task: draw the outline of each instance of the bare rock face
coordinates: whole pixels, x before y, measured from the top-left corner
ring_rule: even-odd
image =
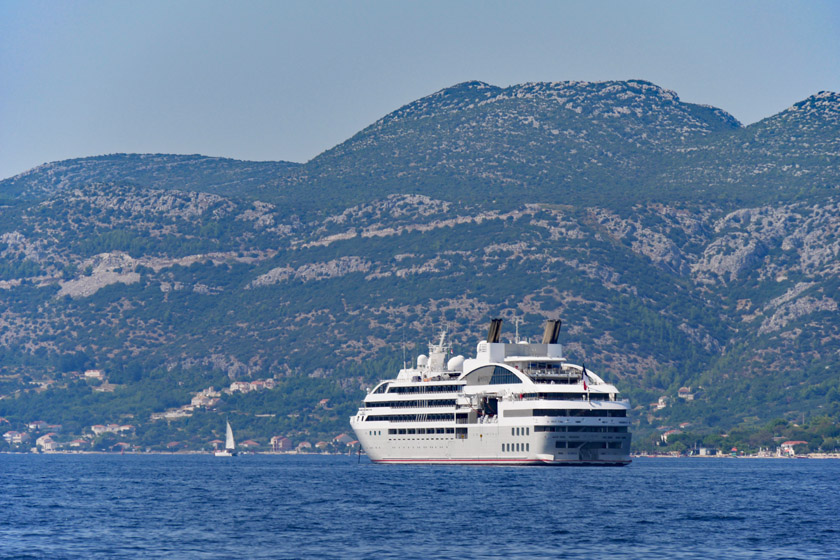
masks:
[[[295,269],[288,267],[277,267],[257,278],[249,284],[250,288],[272,285],[293,278],[306,282],[339,277],[355,272],[368,272],[372,266],[369,260],[354,256],[349,256],[325,262],[308,263]]]
[[[733,281],[743,277],[750,271],[758,267],[768,250],[762,241],[753,238],[748,234],[737,232],[712,242],[704,251],[701,260],[692,267],[692,272],[698,282]]]
[[[0,257],[5,258],[9,258],[13,256],[19,259],[27,259],[36,262],[41,262],[44,258],[45,253],[42,240],[31,240],[21,233],[16,231],[0,234],[0,244],[6,248],[0,251]]]
[[[117,283],[130,284],[139,282],[141,274],[134,272],[137,262],[128,255],[123,253],[103,253],[82,262],[82,270],[90,272],[77,278],[59,283],[61,287],[58,293],[59,296],[69,296],[73,298],[80,298],[90,296],[103,287]]]
[[[816,205],[802,209],[802,215],[795,228],[786,234],[781,247],[786,250],[795,250],[799,257],[799,265],[801,272],[809,276],[822,275],[837,275],[840,271],[840,225],[840,202],[834,201],[824,205]]]
[[[223,216],[234,211],[234,205],[227,199],[218,195],[198,192],[165,191],[148,189],[133,193],[129,196],[120,190],[106,189],[96,193],[92,187],[73,189],[65,202],[71,204],[82,202],[89,204],[93,207],[133,215],[159,214],[163,216],[187,219],[196,218],[210,211],[216,216]]]
[[[199,366],[207,367],[225,372],[231,380],[241,379],[252,375],[252,368],[231,355],[221,354],[212,354],[201,358],[186,358],[180,361],[177,365],[185,369],[190,369]],[[170,364],[169,370],[174,370],[177,364]]]
[[[340,214],[326,218],[323,223],[347,224],[362,221],[375,221],[388,220],[421,216],[442,215],[449,211],[451,203],[433,199],[425,195],[397,194],[388,196],[383,200],[373,204],[358,205],[347,209]]]
[[[765,334],[780,330],[786,327],[789,323],[798,319],[816,312],[825,311],[836,312],[838,308],[837,301],[831,298],[825,296],[818,298],[811,296],[804,296],[804,297],[783,303],[777,307],[773,315],[764,320],[759,329],[759,334]]]
[[[686,275],[689,271],[689,264],[686,257],[675,243],[661,230],[646,227],[637,219],[627,219],[619,217],[616,213],[602,208],[590,209],[590,214],[608,233],[612,237],[627,243],[635,253],[646,256],[659,267],[681,275]]]

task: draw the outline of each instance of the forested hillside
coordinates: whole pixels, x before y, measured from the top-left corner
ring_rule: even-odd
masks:
[[[341,433],[364,390],[401,366],[404,346],[411,360],[442,327],[450,330],[458,353],[471,355],[491,316],[525,320],[519,333],[537,338],[545,318],[563,318],[565,353],[615,384],[633,401],[636,445],[650,448],[664,430],[684,425],[683,445],[731,433],[755,447],[798,434],[816,447],[835,445],[840,407],[838,292],[840,282],[840,98],[837,94],[821,92],[764,121],[744,127],[723,110],[681,102],[676,94],[646,82],[542,83],[500,88],[477,82],[462,83],[407,105],[305,164],[243,162],[198,156],[114,155],[47,164],[0,183],[0,415],[15,426],[39,419],[79,433],[93,423],[121,422],[136,425],[135,439],[148,447],[172,440],[193,448],[221,434],[220,414],[235,415],[245,435],[265,444],[271,435],[286,434],[296,442]],[[275,390],[221,396],[221,401],[179,420],[151,421],[150,416],[188,403],[196,392],[240,380],[276,379]],[[108,376],[105,385],[78,378],[85,369],[100,369]],[[677,396],[686,387],[694,400]],[[652,407],[663,396],[669,406]]]

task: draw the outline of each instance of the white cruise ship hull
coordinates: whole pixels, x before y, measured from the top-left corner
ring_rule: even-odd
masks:
[[[574,434],[561,432],[536,432],[533,426],[528,426],[527,435],[512,435],[518,426],[520,433],[525,434],[524,425],[460,425],[456,427],[467,429],[466,437],[452,433],[418,434],[419,429],[429,429],[418,425],[395,428],[393,424],[381,423],[354,423],[353,428],[360,443],[372,462],[384,464],[443,464],[581,466],[622,466],[630,464],[630,434],[607,435],[582,438]],[[414,434],[389,433],[390,429],[408,431],[414,429]],[[445,431],[456,426],[439,427]]]

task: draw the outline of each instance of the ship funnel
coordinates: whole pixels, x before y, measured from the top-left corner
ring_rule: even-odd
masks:
[[[542,343],[545,344],[556,344],[558,339],[562,321],[558,319],[559,320],[548,320],[545,326]]]
[[[496,319],[491,319],[491,321],[487,337],[487,343],[498,343],[500,339],[502,319],[500,318],[494,318]]]

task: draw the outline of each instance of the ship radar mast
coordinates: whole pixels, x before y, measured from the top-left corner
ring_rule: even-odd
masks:
[[[447,355],[451,352],[451,347],[446,340],[447,331],[443,329],[440,334],[437,342],[429,342],[429,358],[428,365],[430,371],[436,371],[440,372],[445,370],[445,363]]]

